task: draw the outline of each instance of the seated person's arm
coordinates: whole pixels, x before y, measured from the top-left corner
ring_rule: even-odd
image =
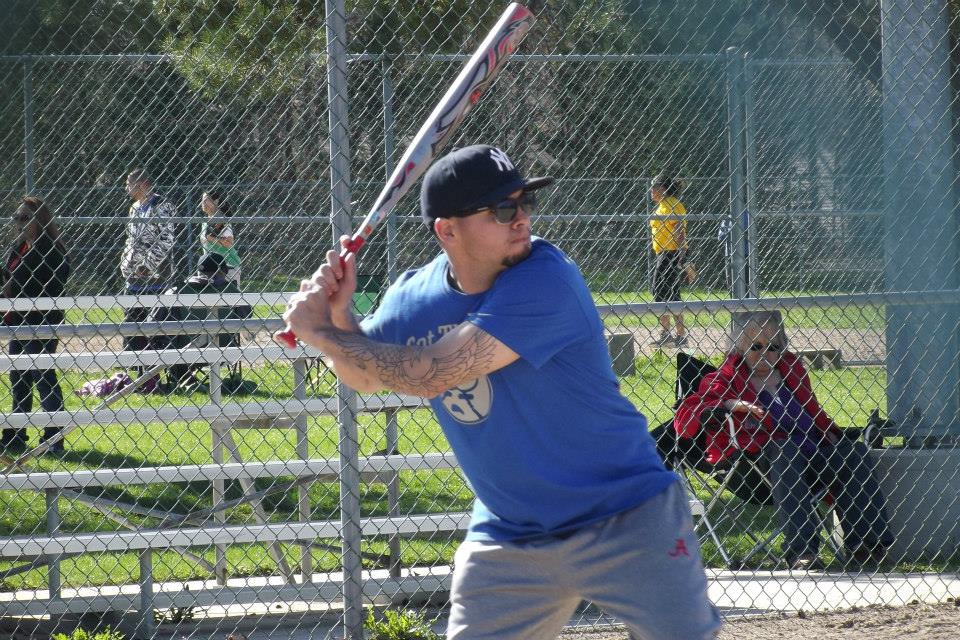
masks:
[[[721,377],[718,371],[704,376],[699,386],[699,390],[686,396],[681,403],[676,412],[674,422],[674,427],[680,437],[689,438],[696,438],[701,429],[715,429],[722,423],[734,400],[724,398],[732,393],[729,381]]]
[[[756,418],[761,419],[766,415],[766,411],[762,406],[739,399],[729,399],[724,402],[724,405],[727,410],[733,412],[742,413],[751,412]]]

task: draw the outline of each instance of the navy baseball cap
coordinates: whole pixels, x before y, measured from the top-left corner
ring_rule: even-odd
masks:
[[[454,150],[435,162],[425,175],[421,189],[421,216],[429,228],[437,218],[458,217],[466,215],[485,206],[493,206],[507,198],[513,192],[519,190],[531,191],[549,185],[555,180],[551,177],[539,177],[524,179],[504,151],[490,145],[475,145]]]

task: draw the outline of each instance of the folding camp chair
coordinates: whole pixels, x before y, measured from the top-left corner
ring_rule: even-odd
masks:
[[[700,419],[702,427],[696,439],[678,438],[672,420],[656,428],[653,432],[659,450],[664,459],[682,478],[689,490],[709,496],[704,507],[704,515],[698,519],[697,526],[706,529],[724,562],[729,568],[737,569],[759,554],[772,555],[773,542],[783,533],[784,527],[778,524],[770,533],[758,534],[751,530],[750,522],[744,523],[747,512],[772,504],[771,485],[762,461],[756,456],[740,450],[721,465],[712,465],[705,460],[705,441],[708,430],[730,429],[733,436],[734,423],[731,415],[725,409],[705,410]],[[676,409],[686,396],[695,392],[704,376],[716,370],[712,365],[683,352],[677,352]],[[739,561],[734,561],[719,537],[718,526],[726,520],[747,538],[752,546]],[[818,511],[821,531],[832,529],[833,508],[829,498],[828,487],[815,487],[812,498],[818,506],[823,505]],[[828,542],[836,553],[840,551],[832,536],[828,536]]]
[[[698,534],[704,529],[716,546],[718,552],[726,566],[732,568],[735,564],[721,539],[716,522],[731,516],[728,509],[719,502],[724,491],[729,491],[733,476],[727,473],[731,467],[716,468],[705,461],[705,429],[694,439],[678,438],[672,419],[652,430],[659,452],[668,466],[677,472],[685,489],[701,503],[702,507],[695,523]],[[702,377],[715,370],[714,366],[678,351],[674,411],[678,408],[683,399],[696,390]],[[707,494],[709,498],[705,504],[697,498],[698,494]],[[712,478],[719,487],[714,487],[710,482]]]

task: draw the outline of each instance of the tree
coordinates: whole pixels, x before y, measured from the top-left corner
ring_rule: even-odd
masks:
[[[150,0],[5,0],[0,8],[0,54],[7,55],[40,54],[97,54],[131,52],[149,52],[158,50],[157,32],[160,26],[153,13]]]
[[[154,0],[154,6],[165,27],[164,49],[177,55],[180,69],[193,84],[211,94],[223,88],[251,93],[291,92],[289,78],[301,76],[307,68],[324,59],[326,50],[325,18],[322,3],[312,0]],[[468,0],[439,0],[431,3],[414,0],[355,0],[347,4],[348,49],[354,53],[390,54],[411,53],[456,53],[473,51],[502,5]],[[632,39],[630,25],[620,0],[600,0],[590,3],[564,1],[545,4],[532,37],[539,51],[625,50]]]

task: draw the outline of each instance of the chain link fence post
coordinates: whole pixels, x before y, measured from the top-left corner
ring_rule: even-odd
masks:
[[[750,293],[748,268],[749,216],[746,200],[747,179],[746,174],[746,152],[744,138],[744,99],[745,93],[744,70],[744,55],[737,47],[731,47],[726,50],[727,58],[727,112],[729,179],[730,198],[731,236],[733,246],[732,259],[732,295],[737,298],[744,298]]]
[[[35,173],[34,169],[35,163],[34,136],[34,112],[33,71],[34,63],[32,57],[24,57],[23,62],[23,77],[22,86],[24,107],[23,111],[24,143],[24,184],[26,193],[34,193],[35,187]]]
[[[344,605],[342,620],[345,637],[356,640],[363,639],[363,598],[362,589],[360,481],[358,435],[356,419],[356,393],[341,383],[337,383],[338,406],[337,417],[339,428],[338,446],[340,462],[340,498],[343,580],[342,588]],[[327,66],[329,99],[332,245],[338,248],[340,236],[351,234],[351,191],[348,105],[346,12],[344,0],[326,0]],[[318,258],[323,259],[322,251]]]

